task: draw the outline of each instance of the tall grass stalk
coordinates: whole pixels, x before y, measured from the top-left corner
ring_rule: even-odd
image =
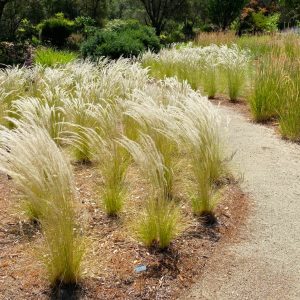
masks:
[[[116,216],[122,211],[125,201],[127,195],[126,191],[125,180],[126,175],[129,164],[128,158],[122,147],[114,141],[113,141],[110,146],[106,146],[106,155],[103,156],[100,162],[101,173],[104,181],[104,185],[102,195],[104,208],[108,215],[112,216]]]
[[[76,230],[75,213],[71,199],[67,199],[62,196],[58,199],[51,199],[52,203],[47,206],[46,217],[41,218],[42,229],[45,240],[45,246],[42,260],[46,266],[49,280],[52,285],[71,284],[76,284],[80,280],[81,274],[81,265],[85,251],[85,246],[78,228]]]
[[[107,140],[104,139],[96,132],[91,133],[91,129],[88,134],[92,139],[93,150],[95,159],[98,161],[99,170],[103,180],[103,186],[101,189],[101,197],[104,210],[110,216],[118,216],[122,210],[124,206],[127,194],[125,182],[127,170],[130,162],[127,152],[123,149],[115,139]]]
[[[70,173],[70,169],[62,153],[57,147],[45,129],[39,127],[33,124],[29,125],[16,120],[17,128],[11,131],[2,127],[1,136],[1,170],[11,176],[18,187],[20,192],[20,196],[25,203],[28,209],[27,213],[30,218],[39,218],[44,215],[44,210],[47,205],[49,196],[56,198],[64,196],[69,199],[72,185],[72,177]]]
[[[52,49],[50,48],[40,48],[35,51],[34,60],[35,63],[41,65],[45,67],[53,67],[57,65],[67,64],[68,63],[78,58],[78,55],[74,52],[65,51]]]
[[[246,76],[246,72],[248,67],[249,59],[249,53],[247,50],[243,50],[239,49],[236,45],[233,45],[231,49],[226,46],[222,46],[220,49],[220,59],[226,74],[228,92],[230,100],[233,102],[237,101],[238,98],[241,93],[243,86],[245,83]]]
[[[275,117],[277,117],[282,105],[284,101],[282,97],[282,93],[284,89],[283,86],[286,80],[285,65],[285,60],[281,59],[278,59],[273,56],[269,56],[261,60],[259,64],[258,69],[255,76],[253,90],[252,94],[249,99],[251,111],[256,121],[261,122],[267,121]]]
[[[300,93],[298,88],[293,88],[297,90],[293,91],[289,90],[289,95],[286,96],[286,103],[284,108],[280,114],[279,125],[280,123],[280,130],[282,134],[282,136],[293,141],[298,142],[300,141]],[[293,97],[295,98],[290,98]]]
[[[282,108],[279,113],[279,121],[280,129],[282,136],[293,141],[298,142],[300,141],[300,82],[299,61],[292,60],[289,67],[288,71],[289,75],[289,79],[285,81],[285,85],[283,90],[282,97],[284,100],[284,105],[282,105]]]
[[[204,91],[208,96],[209,99],[214,99],[217,91],[217,74],[216,67],[212,65],[210,66],[205,68],[205,72],[203,75],[203,87]]]
[[[92,157],[92,151],[89,138],[86,132],[85,128],[93,128],[97,126],[98,122],[93,114],[97,107],[92,103],[85,102],[83,98],[69,98],[64,101],[64,108],[66,112],[66,118],[70,126],[68,127],[72,137],[72,132],[77,138],[76,140],[80,142],[74,145],[73,150],[74,156],[77,162],[87,163],[91,161]]]
[[[194,90],[204,88],[204,92],[208,94],[209,98],[213,98],[218,90],[221,90],[222,86],[220,80],[222,74],[225,73],[227,80],[227,87],[231,101],[236,101],[242,90],[244,84],[248,66],[250,59],[249,51],[240,49],[234,44],[230,46],[218,46],[214,44],[204,47],[195,47],[191,44],[180,47],[174,47],[162,50],[159,54],[146,53],[141,59],[143,65],[150,67],[151,73],[161,79],[164,76],[175,76],[181,81],[187,80]]]
[[[169,171],[164,164],[163,156],[161,154],[158,150],[153,139],[149,135],[141,133],[140,137],[138,142],[133,141],[124,136],[123,138],[119,140],[120,144],[129,152],[139,167],[144,176],[148,179],[152,186],[152,195],[154,195],[158,198],[167,199],[167,190],[168,190],[166,177]]]

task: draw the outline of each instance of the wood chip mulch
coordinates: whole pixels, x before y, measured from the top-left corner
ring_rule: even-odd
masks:
[[[145,197],[145,184],[139,178],[133,183],[126,210],[119,219],[110,219],[99,209],[97,188],[101,183],[101,179],[98,175],[97,169],[92,166],[75,166],[75,176],[79,202],[78,209],[78,218],[86,237],[87,251],[83,268],[83,278],[76,288],[72,287],[59,287],[54,290],[49,287],[43,266],[38,258],[39,251],[43,238],[37,225],[28,223],[20,214],[15,205],[15,191],[13,180],[9,180],[2,174],[0,178],[0,299],[132,299],[174,299],[181,295],[195,282],[200,278],[206,265],[217,247],[221,247],[221,241],[229,242],[237,238],[239,228],[247,216],[249,205],[247,196],[241,191],[237,182],[231,178],[227,178],[223,183],[221,200],[216,212],[218,224],[212,227],[204,226],[200,220],[194,217],[189,210],[188,202],[182,201],[182,210],[189,221],[185,230],[171,245],[167,251],[161,252],[155,249],[147,249],[135,239],[128,221],[137,217]],[[147,270],[139,274],[133,269],[140,264],[146,266]],[[130,176],[137,177],[133,169]]]

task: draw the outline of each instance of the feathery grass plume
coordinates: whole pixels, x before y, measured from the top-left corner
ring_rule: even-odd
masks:
[[[8,106],[5,100],[6,99],[11,95],[12,91],[10,92],[6,92],[5,89],[0,87],[0,123],[1,125],[5,125],[6,124],[6,120],[5,117],[7,117],[7,112]]]
[[[148,135],[140,132],[140,137],[138,142],[133,141],[124,136],[118,141],[130,154],[139,167],[144,176],[148,179],[152,186],[152,194],[158,198],[165,199],[167,194],[167,186],[166,171],[169,172],[164,164],[163,156],[161,154],[158,150],[153,139]]]
[[[245,82],[245,78],[248,65],[250,58],[250,53],[246,50],[239,49],[237,45],[233,45],[230,49],[226,46],[221,46],[220,51],[219,58],[224,69],[226,74],[229,96],[231,101],[236,101],[238,97]]]
[[[157,105],[165,107],[171,106],[175,106],[179,103],[182,102],[182,98],[188,95],[193,91],[187,81],[179,82],[176,78],[172,77],[170,78],[166,78],[162,80],[151,82],[142,89],[139,90],[147,94],[147,97],[151,97],[156,104]],[[135,91],[133,91],[129,99],[133,101],[137,97],[133,97]],[[143,102],[141,100],[136,102]]]
[[[114,141],[110,141],[109,143],[104,143],[103,148],[105,152],[102,149],[102,158],[100,162],[101,173],[104,181],[104,185],[102,195],[104,207],[108,215],[112,216],[116,216],[122,211],[126,197],[126,193],[125,178],[127,170],[129,165],[129,161],[128,157],[121,146]]]
[[[32,219],[37,219],[41,223],[45,241],[45,246],[43,258],[47,268],[50,282],[53,284],[67,283],[76,283],[80,275],[80,265],[83,253],[83,244],[74,231],[75,221],[73,204],[74,194],[74,185],[71,168],[69,164],[46,130],[37,126],[36,124],[26,124],[19,121],[18,127],[13,130],[2,128],[0,135],[0,170],[8,174],[13,178],[21,197],[25,204],[27,215]]]
[[[43,99],[39,99],[31,97],[26,98],[22,98],[13,102],[12,105],[12,109],[16,117],[17,118],[25,123],[38,125],[40,127],[45,128],[53,140],[58,143],[61,133],[63,130],[63,122],[65,115],[65,111],[63,107],[57,106],[51,106]],[[12,118],[12,122],[14,122]]]
[[[97,64],[93,64],[89,62],[76,62],[66,65],[65,73],[69,74],[69,76],[73,78],[73,86],[70,93],[76,98],[82,98],[84,102],[91,103],[114,103],[117,98],[126,98],[134,88],[141,88],[148,82],[148,71],[144,69],[136,62],[132,62],[127,59],[120,59],[116,61],[109,61],[105,59],[102,60],[99,60]],[[82,73],[77,70],[81,68],[81,63],[83,68]]]
[[[0,70],[0,89],[4,91],[0,96],[0,102],[4,112],[6,110],[11,111],[11,102],[24,97],[44,98],[46,94],[50,100],[50,95],[58,104],[62,99],[71,97],[78,98],[83,98],[85,102],[90,102],[115,101],[118,97],[126,98],[134,88],[142,88],[147,83],[149,78],[147,69],[143,69],[139,63],[131,61],[127,59],[120,59],[117,61],[109,61],[106,59],[100,59],[96,64],[89,61],[76,61],[53,67],[46,67],[36,66],[32,69],[22,68],[8,68],[4,71]],[[51,102],[47,104],[53,106]]]
[[[64,104],[64,108],[66,112],[66,118],[68,122],[66,125],[70,124],[69,128],[69,132],[71,136],[75,135],[78,142],[74,145],[73,150],[76,161],[86,163],[90,162],[92,158],[92,149],[91,149],[89,137],[87,136],[85,128],[92,128],[96,127],[98,123],[93,114],[97,106],[91,103],[87,103],[81,98],[75,98],[71,98],[65,99]],[[73,139],[73,144],[75,143]],[[68,140],[68,138],[65,139]]]
[[[143,68],[137,63],[133,63],[127,59],[121,58],[115,61],[111,61],[100,71],[99,78],[97,81],[98,85],[97,93],[98,99],[103,99],[108,102],[114,103],[116,99],[121,98],[126,98],[132,91],[132,90],[141,88],[147,83],[148,79],[148,70]]]
[[[53,202],[47,206],[46,216],[41,219],[42,230],[45,238],[45,254],[42,259],[47,268],[49,280],[52,285],[61,285],[76,284],[79,280],[81,276],[81,265],[85,251],[85,246],[75,222],[75,214],[72,201],[66,198],[62,195],[59,199],[54,198],[50,199]]]
[[[207,93],[209,99],[214,99],[217,91],[217,70],[218,64],[217,66],[216,62],[206,62],[203,67],[203,73],[204,73],[202,77],[203,79],[203,88],[205,93]]]
[[[176,235],[179,233],[182,226],[181,216],[179,210],[174,203],[169,201],[166,197],[167,175],[166,170],[167,168],[164,164],[163,158],[156,147],[155,143],[149,135],[141,133],[140,136],[139,142],[132,141],[125,137],[119,140],[120,144],[131,154],[144,176],[149,180],[152,185],[152,192],[149,200],[141,218],[137,225],[137,234],[139,239],[147,246],[151,246],[155,243],[157,243],[161,249],[167,248]]]
[[[173,179],[174,155],[176,154],[177,146],[176,142],[164,134],[165,126],[171,115],[168,112],[167,106],[159,105],[159,99],[155,99],[141,91],[135,90],[133,93],[131,101],[126,101],[123,106],[125,107],[124,114],[132,118],[139,126],[140,131],[148,134],[153,140],[157,149],[162,157],[165,167],[165,175],[164,173],[165,182],[163,199],[172,198],[173,190]],[[163,102],[164,98],[160,101]]]
[[[98,160],[100,172],[103,178],[102,197],[103,206],[106,212],[110,216],[117,216],[122,211],[126,197],[126,192],[125,179],[130,160],[129,159],[127,154],[121,146],[113,139],[106,139],[101,137],[100,134],[90,128],[87,133],[92,142],[95,158]]]
[[[30,77],[30,71],[25,68],[17,67],[8,67],[7,69],[1,70],[0,71],[0,85],[3,90],[4,88],[4,92],[9,93],[8,95],[1,95],[1,98],[6,100],[7,104],[14,100],[18,98],[19,96],[24,94],[27,86],[27,82]]]
[[[221,81],[220,81],[222,70],[225,70],[229,94],[232,101],[236,100],[245,81],[245,77],[250,57],[248,51],[239,49],[235,44],[230,47],[213,45],[205,47],[194,47],[191,43],[181,47],[174,46],[169,49],[164,49],[158,54],[152,54],[148,52],[141,57],[142,65],[150,67],[150,73],[160,79],[166,76],[176,76],[180,81],[187,80],[194,90],[203,88],[210,98],[213,98],[218,90],[221,89]]]
[[[1,170],[11,176],[18,187],[20,192],[20,196],[26,204],[28,216],[34,219],[44,215],[44,210],[47,205],[49,194],[51,194],[55,197],[59,198],[63,196],[70,199],[70,188],[72,185],[70,169],[62,154],[53,141],[45,129],[39,127],[35,124],[27,124],[16,120],[17,128],[11,131],[2,127],[0,138],[1,136]]]
[[[2,93],[0,95],[1,110],[3,113],[3,117],[7,116],[12,117],[14,116],[11,105],[13,101],[25,95],[27,88],[28,90],[31,75],[31,71],[24,68],[15,67],[11,67],[4,70],[0,70],[0,89]],[[10,121],[2,123],[10,128],[13,128],[13,124]]]
[[[103,179],[102,196],[103,205],[106,212],[109,216],[115,216],[119,214],[123,207],[126,197],[125,178],[128,166],[130,161],[127,153],[119,144],[116,140],[120,135],[122,131],[119,124],[120,114],[117,107],[113,105],[107,104],[106,106],[98,105],[94,105],[92,109],[90,109],[88,113],[90,120],[95,121],[95,127],[85,127],[74,124],[74,128],[79,127],[80,132],[76,131],[76,130],[71,133],[70,142],[82,151],[86,144],[88,145],[90,158],[95,160],[99,164],[99,169]]]
[[[197,188],[197,193],[192,198],[192,207],[195,214],[200,215],[213,215],[213,210],[216,204],[217,199],[214,187],[214,183],[220,178],[224,170],[224,164],[222,159],[220,133],[219,130],[220,124],[220,120],[216,110],[208,100],[196,93],[189,95],[181,105],[180,109],[174,109],[173,112],[177,121],[177,126],[169,129],[169,134],[178,135],[179,143],[188,149],[189,156],[191,160],[192,168],[196,180]]]

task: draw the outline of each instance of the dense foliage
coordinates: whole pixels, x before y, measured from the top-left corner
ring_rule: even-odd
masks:
[[[137,56],[149,49],[155,52],[159,50],[161,45],[167,46],[174,43],[191,41],[206,32],[220,32],[234,31],[237,35],[273,33],[282,29],[288,29],[297,30],[300,18],[300,14],[298,1],[290,0],[228,0],[224,1],[214,0],[77,0],[30,0],[26,1],[16,0],[0,0],[0,41],[13,43],[13,48],[18,48],[18,57],[26,58],[27,47],[16,47],[19,45],[30,45],[34,47],[45,46],[63,50],[80,52],[83,57],[91,56],[94,60],[104,55],[112,58]],[[22,63],[25,59],[14,59],[10,57],[11,51],[6,55],[6,51],[1,51],[1,63]]]
[[[74,22],[71,21],[65,18],[63,14],[58,14],[53,17],[44,21],[41,23],[40,28],[40,33],[41,41],[44,42],[50,42],[52,45],[60,47],[64,45],[66,42],[66,40],[71,34],[74,30]]]
[[[94,35],[90,36],[82,46],[81,50],[84,57],[90,56],[95,59],[102,56],[106,56],[115,59],[113,58],[136,56],[149,49],[157,52],[160,48],[160,42],[153,29],[147,26],[142,25],[136,21],[128,21],[126,22],[122,21],[112,22],[107,25],[105,29],[97,31]]]
[[[154,27],[157,35],[165,36],[167,41],[173,41],[191,38],[195,31],[226,30],[234,23],[234,28],[240,32],[271,31],[278,26],[282,28],[296,26],[300,18],[300,10],[299,1],[293,0],[271,0],[267,1],[261,0],[228,0],[224,1],[214,0],[102,0],[30,0],[26,1],[18,0],[0,0],[0,20],[1,26],[0,39],[7,41],[13,41],[25,38],[29,40],[36,35],[34,27],[59,13],[63,13],[67,19],[74,21],[77,17],[95,20],[88,26],[103,27],[108,21],[116,19],[135,19],[147,25]]]

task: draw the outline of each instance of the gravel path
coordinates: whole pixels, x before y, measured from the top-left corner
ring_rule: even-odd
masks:
[[[244,174],[243,190],[249,193],[253,203],[253,208],[245,225],[241,228],[239,240],[235,243],[228,244],[218,250],[206,267],[201,281],[194,285],[189,295],[182,296],[182,300],[189,299],[250,299],[277,300],[300,299],[300,146],[285,142],[275,135],[272,129],[250,123],[242,116],[230,109],[221,107],[220,111],[223,116],[231,119],[228,137],[230,148],[237,151],[232,163],[234,172]]]

